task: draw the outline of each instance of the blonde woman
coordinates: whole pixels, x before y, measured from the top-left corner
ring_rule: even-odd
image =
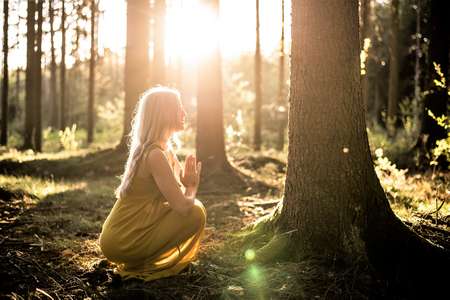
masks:
[[[185,112],[181,103],[179,93],[175,90],[163,87],[155,87],[143,94],[137,105],[137,110],[132,125],[130,151],[121,182],[116,192],[117,200],[109,215],[103,225],[99,241],[102,252],[109,260],[119,264],[118,273],[124,278],[138,278],[148,281],[177,274],[196,258],[200,240],[205,226],[206,214],[203,205],[195,198],[199,182],[201,165],[192,154],[187,157],[183,169],[172,148],[173,134],[184,129]]]

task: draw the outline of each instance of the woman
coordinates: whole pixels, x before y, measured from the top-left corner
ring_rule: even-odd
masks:
[[[195,258],[199,248],[199,243],[205,226],[206,214],[203,205],[195,198],[199,182],[201,165],[192,154],[187,157],[183,169],[172,149],[173,134],[184,129],[185,114],[178,91],[163,87],[157,87],[149,90],[140,98],[132,125],[130,151],[121,182],[116,192],[117,200],[112,210],[103,225],[99,241],[102,252],[110,260],[119,264],[118,273],[124,278],[138,278],[148,281],[177,274]]]

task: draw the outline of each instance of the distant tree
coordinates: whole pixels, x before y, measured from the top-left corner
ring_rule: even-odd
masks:
[[[8,42],[9,3],[9,1],[5,0],[3,3],[3,69],[2,92],[2,103],[1,107],[2,111],[1,116],[1,125],[0,144],[6,146],[8,139],[8,81],[9,77],[8,60],[8,53],[9,49]]]
[[[285,246],[289,253],[301,257],[310,255],[327,258],[331,261],[347,261],[351,263],[367,258],[371,265],[395,287],[405,287],[414,293],[418,288],[429,294],[431,284],[445,284],[445,277],[434,271],[437,263],[445,271],[450,265],[448,252],[436,247],[413,232],[394,215],[373,167],[367,136],[363,102],[361,98],[358,26],[358,1],[332,1],[305,0],[292,2],[292,49],[288,162],[283,205],[275,224],[285,232],[291,232]]]
[[[60,104],[60,130],[64,130],[66,126],[66,92],[67,94],[66,87],[66,11],[65,7],[66,1],[62,0],[61,3],[61,24],[60,28],[61,32],[61,52],[60,75]]]
[[[35,115],[34,110],[35,92],[35,81],[36,81],[34,68],[35,70],[35,56],[34,51],[36,34],[35,29],[35,22],[36,4],[34,0],[27,2],[27,53],[26,76],[26,85],[25,90],[26,96],[25,103],[25,123],[24,140],[23,149],[34,149],[33,139],[35,127],[35,123],[34,119]]]
[[[416,0],[416,17],[415,48],[415,59],[414,82],[414,96],[415,100],[419,103],[421,96],[421,59],[422,55],[421,42],[422,37],[421,28],[421,23],[422,9],[421,5],[422,5],[421,0]]]
[[[42,56],[43,16],[43,4],[44,0],[37,0],[37,21],[36,42],[33,61],[34,60],[33,66],[34,71],[33,73],[35,78],[34,85],[33,89],[35,94],[33,98],[34,98],[34,132],[33,136],[34,140],[34,149],[39,152],[42,151],[42,73],[41,60]]]
[[[372,0],[360,0],[360,51],[364,51],[365,53],[364,69],[361,74],[361,81],[363,102],[366,106],[367,112],[369,105],[369,70],[370,50],[371,46],[364,41],[369,38],[371,44],[372,42],[370,31],[371,30]]]
[[[166,82],[165,50],[165,27],[166,5],[166,0],[155,0],[154,3],[154,57],[152,65],[152,79],[153,84],[165,84]]]
[[[208,42],[211,50],[203,56],[198,66],[197,109],[196,155],[203,165],[202,171],[203,175],[210,174],[217,171],[223,170],[229,166],[225,150],[223,115],[222,73],[221,66],[221,57],[217,35],[217,31],[209,34],[202,32],[204,40]],[[219,15],[219,0],[205,0],[201,2],[214,14],[216,19]],[[208,24],[204,26],[214,26]]]
[[[257,151],[261,150],[261,122],[262,100],[262,95],[261,76],[262,78],[261,69],[261,60],[260,37],[260,11],[259,7],[260,3],[259,0],[256,0],[256,37],[255,54],[254,77],[255,77],[254,82],[255,95],[254,112],[254,149]]]
[[[59,128],[58,110],[57,89],[57,69],[55,49],[55,45],[54,38],[55,34],[54,23],[55,10],[53,4],[53,0],[48,0],[48,9],[50,29],[50,51],[51,55],[50,70],[50,100],[51,112],[50,123],[53,128]]]
[[[392,0],[391,5],[391,24],[390,28],[389,51],[389,82],[387,118],[387,126],[388,134],[391,138],[394,136],[396,129],[397,115],[399,99],[399,47],[398,43],[399,37],[399,0]]]
[[[144,92],[148,86],[149,70],[148,45],[149,41],[149,11],[150,9],[148,0],[136,0],[127,2],[127,39],[125,59],[125,96],[124,127],[123,135],[119,147],[125,147],[128,140],[127,136],[131,128],[131,122],[134,109],[140,94]]]
[[[430,3],[430,14],[428,22],[428,34],[429,38],[428,59],[429,63],[427,73],[429,79],[426,88],[430,93],[426,96],[424,106],[423,118],[419,143],[424,151],[428,154],[436,145],[436,141],[447,137],[447,130],[437,124],[436,120],[429,116],[428,110],[437,117],[449,115],[447,107],[450,99],[446,89],[435,85],[434,79],[441,80],[440,76],[435,68],[434,63],[439,64],[441,73],[445,77],[447,85],[450,81],[449,68],[450,38],[450,19],[448,15],[448,1],[441,1],[433,0],[428,3]]]
[[[96,0],[91,0],[90,32],[90,39],[91,45],[90,52],[89,75],[89,87],[88,106],[87,139],[87,143],[92,143],[94,138],[95,118],[95,108],[94,104],[95,90],[95,75],[96,53],[96,28],[95,30],[96,22],[96,15],[97,7]]]
[[[285,98],[286,97],[285,88],[285,32],[285,18],[284,14],[285,6],[285,1],[283,0],[281,2],[282,6],[281,11],[282,20],[281,18],[281,36],[280,41],[279,64],[278,92],[277,114],[278,116],[278,135],[277,150],[283,150],[285,142],[284,141],[287,117],[287,110]]]

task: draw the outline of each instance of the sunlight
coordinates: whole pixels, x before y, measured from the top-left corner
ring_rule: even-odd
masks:
[[[214,46],[213,39],[217,39],[216,34],[218,26],[218,21],[210,10],[196,1],[189,1],[188,3],[183,2],[179,5],[168,7],[166,19],[166,61],[176,62],[180,57],[184,64],[191,65],[197,64],[199,59],[211,51]]]
[[[256,254],[254,250],[253,249],[249,249],[245,251],[245,256],[246,260],[251,261],[255,259]]]

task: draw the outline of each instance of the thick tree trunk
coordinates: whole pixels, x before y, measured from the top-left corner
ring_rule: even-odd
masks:
[[[279,65],[278,92],[277,110],[278,122],[278,133],[277,150],[283,150],[285,142],[285,131],[287,122],[287,116],[286,114],[287,110],[285,100],[285,63],[285,30],[284,5],[284,0],[282,0],[282,5],[281,34],[280,42]]]
[[[34,133],[35,127],[35,123],[34,119],[35,115],[34,110],[35,92],[37,92],[32,89],[35,87],[35,82],[36,80],[34,71],[35,67],[34,64],[35,63],[34,59],[35,35],[36,35],[35,28],[35,19],[36,5],[35,1],[28,1],[27,12],[27,54],[26,77],[26,84],[25,91],[26,89],[25,110],[25,123],[24,140],[23,149],[34,149],[33,140]]]
[[[66,126],[66,69],[66,61],[65,63],[66,55],[66,17],[65,4],[65,0],[62,0],[61,19],[61,52],[60,75],[60,130],[64,130]]]
[[[88,144],[92,143],[94,138],[95,118],[94,98],[95,94],[94,95],[95,89],[95,73],[96,47],[95,38],[96,40],[95,32],[96,32],[95,28],[96,10],[97,10],[96,5],[96,0],[91,0],[91,18],[90,22],[91,28],[91,47],[90,52],[89,75],[89,85],[88,108],[87,133],[87,142]]]
[[[288,164],[283,207],[277,223],[286,231],[295,230],[291,241],[294,252],[300,255],[319,255],[331,258],[348,258],[352,261],[367,257],[374,267],[391,282],[405,284],[407,288],[416,288],[417,282],[428,284],[435,280],[444,282],[442,278],[429,279],[432,268],[429,263],[439,261],[446,266],[450,265],[448,254],[432,245],[409,230],[393,213],[373,168],[367,137],[363,104],[361,96],[358,27],[358,1],[332,1],[305,0],[292,2],[292,48]]]
[[[389,81],[388,104],[387,117],[386,121],[388,134],[391,138],[395,135],[399,97],[399,49],[398,45],[399,33],[399,0],[392,0],[391,7],[391,23],[389,49]]]
[[[257,151],[261,150],[261,120],[262,100],[261,71],[261,60],[260,37],[260,17],[259,0],[256,0],[256,42],[255,51],[254,74],[254,87],[255,91],[254,114],[254,149]]]
[[[34,65],[34,75],[36,79],[34,88],[35,92],[34,105],[34,119],[35,123],[34,138],[35,151],[42,152],[42,69],[41,65],[42,51],[42,37],[43,15],[43,4],[44,0],[38,0],[37,3],[37,22],[36,43],[34,57],[35,62]]]
[[[127,137],[131,129],[131,122],[134,110],[140,94],[146,91],[149,74],[149,60],[148,53],[149,31],[149,11],[150,9],[148,0],[137,0],[133,1],[128,1],[127,8],[127,40],[125,62],[125,76],[124,80],[125,88],[125,96],[124,129],[122,139],[120,145],[122,147],[126,146],[128,139]]]
[[[49,0],[49,12],[50,34],[50,42],[51,46],[50,53],[51,51],[50,74],[50,96],[51,114],[51,118],[50,123],[53,128],[59,128],[58,110],[57,91],[57,87],[56,70],[57,70],[55,49],[54,36],[55,36],[54,23],[54,13],[53,0]]]
[[[7,146],[8,134],[8,81],[9,77],[8,60],[8,33],[9,11],[9,1],[5,0],[3,4],[3,58],[3,72],[2,87],[1,122],[0,145]]]
[[[152,75],[153,79],[153,84],[159,84],[164,85],[166,82],[166,77],[165,54],[165,24],[166,4],[166,0],[155,0],[154,13],[154,21],[155,19],[154,28],[154,48],[153,73]]]
[[[210,35],[205,35],[204,38],[211,43],[211,51],[203,56],[198,68],[197,107],[197,123],[196,146],[196,151],[198,159],[203,163],[203,174],[207,174],[228,166],[228,162],[225,151],[223,120],[222,78],[221,61],[218,38],[215,32]],[[212,1],[203,1],[204,5],[208,7],[217,18],[219,14],[219,0]]]

